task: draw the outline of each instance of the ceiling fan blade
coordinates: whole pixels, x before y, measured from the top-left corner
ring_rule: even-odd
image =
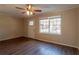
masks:
[[[18,9],[24,10],[26,9],[19,7],[15,7]]]
[[[27,12],[22,12],[23,14]]]
[[[42,12],[42,10],[33,10],[36,12]]]

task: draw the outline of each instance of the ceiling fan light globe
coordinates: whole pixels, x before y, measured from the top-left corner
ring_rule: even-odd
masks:
[[[30,15],[30,13],[31,12],[27,11],[27,15]]]
[[[30,5],[29,4],[28,9],[31,9],[32,6]]]
[[[33,12],[30,12],[31,15],[33,15]]]

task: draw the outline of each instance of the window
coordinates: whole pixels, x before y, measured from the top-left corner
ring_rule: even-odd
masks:
[[[48,33],[49,31],[49,27],[48,29],[49,25],[49,20],[45,19],[47,20],[40,20],[40,32],[43,32]]]
[[[30,22],[29,20],[29,26],[33,26],[34,24],[35,23],[31,20]]]
[[[41,19],[39,23],[40,25],[40,33],[44,33],[57,34],[61,34],[61,17],[59,16],[52,16],[54,17],[50,17],[43,19]]]

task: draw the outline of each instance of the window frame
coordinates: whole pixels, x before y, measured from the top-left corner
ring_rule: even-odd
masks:
[[[52,17],[42,18],[40,19],[40,21],[39,21],[39,32],[45,34],[61,35],[61,20],[62,20],[62,17],[61,16],[51,16]],[[50,21],[51,19],[60,18],[60,25],[58,25],[60,27],[59,31],[60,30],[60,33],[52,33],[50,32],[50,28],[51,26],[50,26]],[[48,28],[48,32],[42,32],[40,31],[42,29],[40,28],[40,22],[41,20],[45,20],[48,19],[49,22],[49,28]],[[57,31],[56,29],[55,31]],[[56,25],[57,26],[57,25]],[[52,26],[53,27],[53,26]]]

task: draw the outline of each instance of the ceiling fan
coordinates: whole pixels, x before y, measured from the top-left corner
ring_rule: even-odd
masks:
[[[25,8],[20,7],[16,7],[16,9],[19,9],[24,11],[21,13],[25,14],[26,13],[28,15],[33,15],[37,12],[42,12],[42,10],[38,9],[33,9],[33,5],[29,4],[27,4]]]

